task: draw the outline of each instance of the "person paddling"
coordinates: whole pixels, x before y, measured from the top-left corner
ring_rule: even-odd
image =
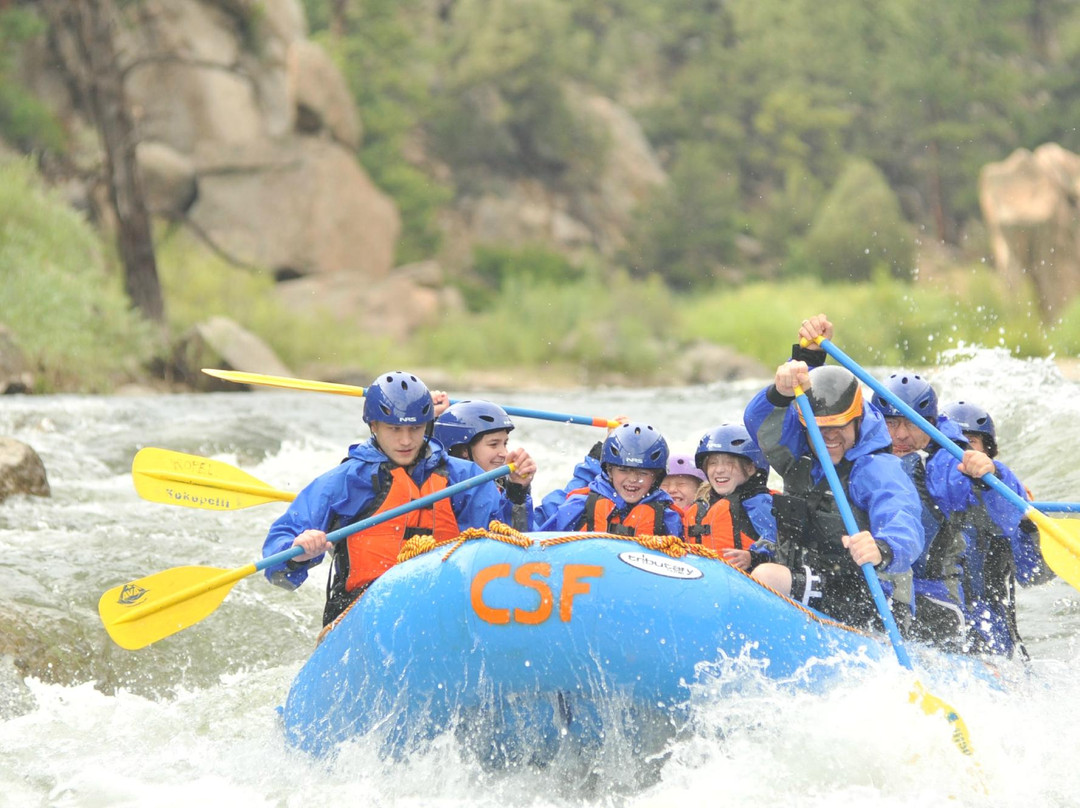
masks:
[[[273,523],[263,544],[264,558],[299,544],[305,551],[284,564],[265,569],[269,581],[292,590],[300,586],[327,551],[334,550],[322,625],[326,626],[341,614],[372,582],[395,564],[402,543],[411,536],[431,534],[438,540],[452,539],[468,527],[487,527],[491,520],[508,521],[504,498],[494,482],[488,482],[431,505],[351,535],[335,547],[325,539],[328,533],[483,473],[478,464],[450,456],[440,444],[427,438],[434,419],[434,402],[428,389],[417,376],[397,370],[379,375],[365,391],[363,419],[372,432],[368,441],[350,446],[346,459],[305,487],[282,516]]]
[[[507,412],[496,404],[481,400],[464,400],[451,405],[435,418],[433,437],[454,457],[474,462],[485,471],[490,471],[507,463],[513,463],[516,469],[507,479],[496,482],[507,501],[507,507],[511,514],[510,523],[516,530],[529,531],[533,529],[531,483],[537,469],[536,463],[523,448],[508,449],[509,434],[515,427]]]
[[[978,477],[994,468],[986,454],[968,449],[961,464],[931,440],[930,436],[906,417],[880,393],[875,393],[870,403],[884,416],[892,442],[892,453],[899,458],[920,495],[922,522],[926,539],[923,551],[913,565],[914,618],[911,627],[910,637],[956,652],[965,646],[966,629],[961,571],[966,539],[953,520],[946,519],[950,502],[967,499]],[[937,394],[931,384],[914,372],[902,371],[891,375],[882,383],[886,389],[953,440],[962,444],[966,440],[957,426],[947,419],[939,419]]]
[[[860,566],[869,561],[879,572],[910,577],[910,567],[924,547],[918,494],[899,462],[889,451],[890,441],[882,415],[864,401],[859,381],[847,370],[833,366],[808,367],[805,361],[793,360],[778,367],[773,382],[748,403],[743,419],[748,430],[784,482],[784,494],[773,496],[778,529],[777,562],[760,564],[751,575],[776,590],[843,622],[865,627],[882,625]],[[793,404],[796,384],[804,390],[812,406],[829,456],[818,458],[811,449],[800,412]],[[834,464],[861,531],[848,535],[821,464]],[[803,321],[799,336],[811,343],[820,335],[831,337],[832,327],[823,314]],[[891,606],[899,625],[910,623],[910,605],[896,598]],[[894,580],[881,581],[887,594],[897,590]]]
[[[962,572],[964,604],[967,621],[967,649],[972,653],[1028,656],[1017,627],[1015,583],[1031,584],[1045,580],[1047,571],[1038,546],[1039,537],[1035,526],[1003,497],[980,480],[973,480],[967,487],[947,492],[949,496],[942,506],[945,516],[966,541]],[[996,431],[992,418],[984,408],[970,401],[957,401],[942,406],[942,421],[958,428],[967,444],[986,459],[984,473],[990,472],[1021,497],[1030,499],[1025,487],[1009,467],[996,458],[998,451]]]
[[[600,472],[587,486],[570,492],[565,500],[539,528],[543,531],[585,530],[631,536],[640,535],[666,535],[683,536],[683,516],[669,494],[659,487],[666,472],[669,451],[666,439],[652,426],[642,422],[628,422],[613,429],[602,445],[600,456]]]

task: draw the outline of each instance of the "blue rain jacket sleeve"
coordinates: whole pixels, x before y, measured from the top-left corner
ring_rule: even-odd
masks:
[[[886,542],[892,551],[893,559],[883,571],[889,573],[907,572],[922,552],[925,540],[921,516],[922,505],[917,490],[897,457],[885,454],[870,454],[856,460],[851,472],[848,492],[852,502],[867,513],[870,519],[870,531],[874,538]]]
[[[776,542],[777,530],[775,516],[772,509],[772,495],[768,493],[761,493],[748,498],[742,504],[759,536],[758,541],[763,540],[770,542]]]
[[[975,480],[959,471],[956,459],[946,455],[949,462],[942,462],[931,479],[929,462],[926,487],[934,497],[940,496],[942,509],[947,515],[979,505],[980,498],[991,519],[1001,530],[1001,534],[1009,539],[1016,566],[1016,580],[1022,584],[1029,584],[1044,580],[1045,566],[1038,544],[1038,533],[1020,528],[1023,516],[1019,508],[979,480]],[[1030,501],[1026,489],[1011,469],[995,459],[995,476],[1024,500]]]
[[[286,511],[271,526],[263,546],[263,558],[291,547],[296,536],[308,529],[326,531],[337,516],[352,520],[371,505],[374,494],[372,482],[383,463],[391,462],[377,447],[373,440],[350,446],[348,457],[340,464],[317,478],[302,490]],[[451,497],[450,501],[460,528],[487,527],[492,519],[509,519],[509,504],[493,481],[488,481]],[[451,485],[483,473],[479,466],[470,461],[449,457],[436,441],[429,442],[428,454],[413,467],[411,475],[419,487],[441,464],[446,463],[447,484]],[[293,570],[282,564],[267,568],[264,573],[271,582],[298,587],[307,579],[309,569],[321,563],[324,556],[320,555]]]
[[[551,492],[543,498],[540,506],[536,508],[533,518],[533,524],[542,525],[547,522],[566,501],[570,492],[586,487],[601,474],[601,464],[599,459],[590,453],[583,461],[575,466],[572,478],[564,487]]]

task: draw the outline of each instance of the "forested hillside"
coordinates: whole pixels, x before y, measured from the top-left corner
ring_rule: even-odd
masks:
[[[813,273],[826,277],[864,280],[881,261],[899,276],[910,275],[915,237],[983,253],[976,188],[980,166],[1051,140],[1075,151],[1080,145],[1080,6],[1056,0],[839,0],[826,4],[804,0],[699,0],[588,2],[568,0],[373,0],[333,3],[305,0],[314,35],[333,49],[355,90],[365,127],[364,165],[399,202],[406,222],[402,251],[411,256],[430,254],[437,246],[436,211],[450,199],[500,175],[534,174],[553,184],[572,184],[593,173],[605,144],[576,127],[565,98],[569,85],[586,85],[625,105],[641,123],[672,182],[639,212],[639,227],[618,261],[639,275],[656,273],[682,289],[708,280]],[[424,171],[436,159],[450,168],[447,175]],[[416,143],[428,162],[415,163]]]
[[[262,336],[294,368],[374,370],[389,362],[507,372],[541,368],[577,380],[667,380],[668,362],[705,340],[770,364],[802,308],[826,306],[882,360],[935,362],[943,347],[996,344],[1023,355],[1080,350],[1080,306],[1051,306],[998,277],[979,201],[979,172],[1019,150],[1055,143],[1066,157],[1080,147],[1080,5],[1062,0],[837,0],[828,4],[791,0],[191,0],[172,6],[152,0],[92,0],[99,20],[115,19],[116,50],[105,63],[121,86],[139,80],[145,97],[148,66],[183,62],[264,94],[266,77],[295,57],[278,53],[282,25],[321,47],[344,78],[358,121],[296,104],[290,135],[347,149],[384,197],[381,271],[414,265],[411,275],[457,296],[432,298],[442,315],[417,314],[406,332],[379,329],[372,311],[313,326],[280,291],[309,270],[289,262],[260,266],[206,237],[221,211],[155,220],[153,229],[167,328],[177,332],[212,314],[225,314]],[[0,0],[0,155],[30,161],[47,185],[83,210],[104,247],[89,267],[40,268],[28,253],[40,243],[30,231],[0,249],[19,293],[46,302],[54,273],[106,274],[119,293],[125,254],[108,204],[110,168],[92,130],[55,104],[56,87],[42,94],[42,59],[79,57],[56,27],[77,17],[62,0]],[[230,31],[226,49],[188,32],[201,51],[188,53],[164,41],[160,53],[133,55],[132,42],[155,42],[148,31],[182,7]],[[53,340],[33,306],[5,318],[39,367],[54,363]],[[718,355],[706,353],[675,373],[682,380],[708,379]],[[220,160],[183,204],[206,198],[207,179],[226,185],[235,167]],[[8,172],[10,206],[26,197],[26,175]],[[147,368],[167,366],[168,338],[141,363]],[[130,376],[131,354],[101,363]],[[133,108],[133,139],[145,134],[144,109]],[[48,375],[78,386],[79,366]]]

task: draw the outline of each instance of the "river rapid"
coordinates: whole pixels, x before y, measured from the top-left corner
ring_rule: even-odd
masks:
[[[47,467],[52,497],[10,497],[0,511],[0,806],[285,806],[349,804],[408,806],[726,805],[731,806],[1080,806],[1080,725],[1074,714],[1080,702],[1080,593],[1058,580],[1019,592],[1019,625],[1033,661],[1001,665],[1001,687],[964,675],[934,679],[933,692],[953,705],[966,722],[976,750],[975,767],[952,747],[941,719],[908,704],[913,677],[893,661],[847,674],[836,689],[816,695],[777,687],[750,668],[738,671],[742,687],[697,691],[692,726],[673,740],[656,782],[630,787],[628,752],[613,739],[586,789],[558,770],[482,770],[447,737],[420,756],[391,764],[361,739],[330,762],[312,760],[284,745],[276,710],[309,653],[319,627],[325,571],[293,594],[269,585],[261,574],[242,579],[212,615],[172,637],[133,653],[115,646],[101,627],[96,605],[104,590],[152,573],[188,564],[235,568],[256,560],[267,528],[284,504],[221,512],[174,507],[139,499],[129,473],[135,451],[148,445],[202,455],[235,465],[276,488],[295,491],[340,460],[349,444],[365,436],[359,399],[325,394],[263,391],[195,395],[6,397],[0,400],[0,433],[33,445]],[[927,372],[942,400],[975,399],[994,413],[1003,458],[1040,500],[1080,501],[1080,404],[1076,388],[1047,360],[1017,360],[1000,351],[977,351]],[[579,414],[649,420],[667,436],[674,451],[692,453],[704,431],[740,414],[763,380],[683,388],[585,390],[488,396],[499,403]],[[572,468],[602,432],[593,428],[518,418],[511,443],[525,446],[539,462],[536,497],[564,484]],[[454,398],[483,397],[484,391],[451,391]]]

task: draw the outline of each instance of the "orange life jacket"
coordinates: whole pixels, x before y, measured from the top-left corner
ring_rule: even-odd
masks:
[[[698,499],[685,511],[684,528],[687,543],[696,543],[720,553],[727,549],[749,549],[750,545],[760,537],[742,504],[742,497],[736,493],[733,498],[721,497],[711,504],[705,499]]]
[[[656,501],[635,504],[625,516],[618,512],[613,501],[587,488],[582,488],[569,492],[568,497],[577,494],[586,494],[585,506],[579,530],[596,531],[628,536],[643,535],[667,535],[664,516],[669,503]]]
[[[461,533],[449,498],[444,498],[425,508],[416,510],[350,535],[345,539],[348,558],[348,575],[344,588],[348,593],[367,585],[394,565],[403,542],[414,535],[433,535],[437,541],[452,539]],[[391,470],[391,484],[382,501],[366,518],[380,514],[446,488],[447,480],[445,473],[434,472],[419,487],[401,466]]]

